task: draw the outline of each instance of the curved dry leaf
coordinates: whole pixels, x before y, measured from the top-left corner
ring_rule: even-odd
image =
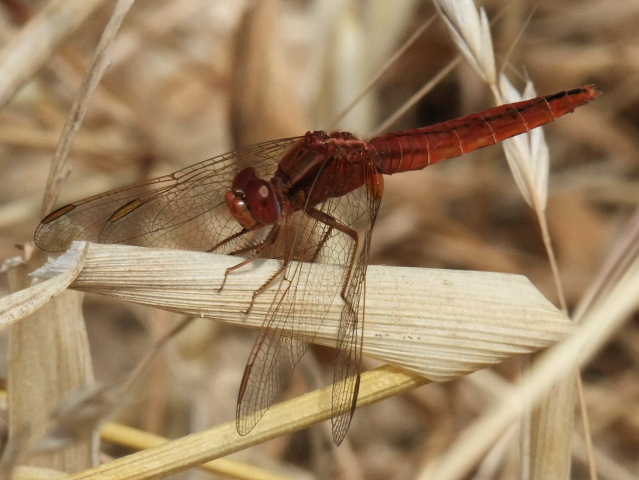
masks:
[[[37,284],[4,297],[0,299],[0,331],[35,312],[48,302],[51,298],[61,293],[70,285],[80,272],[83,266],[86,245],[79,243],[57,259],[65,261],[66,266],[65,270],[43,282]]]
[[[367,276],[366,319],[363,353],[420,374],[433,381],[446,381],[499,362],[513,355],[533,352],[563,339],[573,328],[567,320],[524,276],[486,272],[371,266]],[[222,292],[218,291],[226,269],[238,263],[239,258],[191,251],[150,249],[130,246],[89,244],[85,266],[71,288],[181,313],[212,318],[247,327],[260,327],[278,287],[272,287],[257,297],[251,311],[247,314],[253,292],[268,280],[278,268],[278,261],[260,260],[230,275]],[[316,318],[299,318],[292,333],[303,335],[317,332],[312,342],[329,346],[334,345],[342,302],[336,298],[319,328]],[[331,302],[310,278],[308,283],[297,287],[311,292],[301,297]],[[67,271],[66,257],[62,257],[48,266],[46,276]],[[322,265],[325,269],[338,268],[330,265]]]

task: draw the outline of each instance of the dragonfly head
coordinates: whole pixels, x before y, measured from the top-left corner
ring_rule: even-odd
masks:
[[[231,190],[225,194],[226,202],[230,212],[237,221],[245,228],[249,230],[274,223],[281,217],[281,206],[271,184],[257,176],[254,169],[249,167],[239,172],[234,179]]]

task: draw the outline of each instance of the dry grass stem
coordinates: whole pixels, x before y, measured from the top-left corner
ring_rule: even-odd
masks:
[[[101,436],[104,441],[137,450],[143,450],[159,446],[170,441],[160,436],[123,425],[114,423],[106,423],[101,430]],[[290,477],[275,474],[259,468],[243,463],[228,459],[221,458],[201,465],[198,467],[207,472],[238,480],[284,480]]]
[[[487,447],[514,421],[525,411],[546,395],[557,382],[570,377],[573,371],[586,363],[610,338],[623,324],[629,314],[639,303],[636,292],[639,287],[639,264],[635,263],[627,270],[625,275],[611,291],[584,316],[581,324],[572,336],[540,356],[534,367],[523,377],[521,382],[493,408],[463,432],[458,441],[445,455],[437,467],[434,478],[441,480],[455,479],[467,472],[480,457]]]
[[[327,128],[329,131],[337,128],[340,123],[361,100],[365,96],[372,91],[381,78],[389,69],[415,42],[422,34],[427,29],[432,25],[436,17],[433,16],[427,20],[405,41],[403,45],[394,52],[384,63],[366,84],[362,89],[362,91],[358,94],[348,103]]]
[[[421,99],[429,93],[436,86],[450,73],[458,66],[462,58],[459,54],[444,67],[431,79],[426,83],[405,102],[402,105],[402,106],[390,115],[378,126],[374,129],[370,136],[375,137],[388,129],[396,122]]]
[[[88,102],[109,65],[109,59],[110,49],[124,19],[135,0],[119,0],[116,4],[112,15],[101,37],[95,52],[93,62],[75,100],[60,137],[60,141],[57,147],[51,165],[44,196],[41,213],[44,215],[51,211],[57,200],[61,182],[68,176],[66,164],[69,153],[77,132],[82,124],[88,108]]]
[[[628,223],[628,227],[621,233],[614,247],[610,252],[600,271],[583,296],[576,309],[574,315],[575,321],[581,322],[584,315],[598,303],[601,299],[606,297],[617,284],[636,260],[639,255],[639,211],[637,211]]]
[[[84,22],[88,16],[102,4],[105,0],[51,0],[3,49],[0,53],[0,69],[3,73],[0,77],[0,106],[4,106],[14,95],[50,58],[53,52],[66,38],[70,34]]]
[[[102,477],[114,480],[139,480],[163,476],[190,468],[286,433],[299,430],[321,421],[328,419],[331,415],[330,400],[332,387],[330,386],[273,406],[251,433],[245,436],[238,436],[234,420],[206,431],[195,433],[150,449],[123,457],[87,471],[70,476],[71,480],[82,480]],[[357,406],[367,405],[400,393],[424,384],[426,380],[421,377],[387,365],[362,374]]]
[[[522,478],[544,479],[549,477],[566,479],[570,476],[571,444],[574,417],[572,406],[576,397],[575,385],[582,384],[577,380],[566,379],[564,385],[556,385],[550,398],[544,400],[528,421],[522,421],[522,461],[521,470]],[[537,96],[532,82],[528,81],[522,95],[516,90],[505,74],[496,75],[493,46],[488,21],[483,8],[477,9],[471,0],[459,1],[440,0],[436,3],[456,45],[472,67],[492,91],[497,103],[514,102]],[[567,314],[568,308],[545,213],[548,191],[549,153],[542,127],[504,141],[502,145],[513,177],[526,202],[535,212],[540,227],[543,243],[547,253],[561,309]],[[581,402],[582,411],[587,407]]]

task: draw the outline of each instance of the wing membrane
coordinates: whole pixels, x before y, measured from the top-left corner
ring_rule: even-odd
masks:
[[[280,157],[299,137],[269,141],[254,145],[245,149],[219,155],[166,175],[133,186],[116,189],[64,206],[45,217],[36,230],[34,237],[37,245],[46,251],[62,251],[74,240],[88,240],[103,243],[121,243],[151,247],[205,250],[242,229],[229,213],[224,203],[224,195],[229,188],[236,173],[238,160],[248,156],[263,176],[274,173]],[[231,242],[222,253],[239,248]]]

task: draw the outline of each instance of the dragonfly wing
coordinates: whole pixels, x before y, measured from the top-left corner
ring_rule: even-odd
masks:
[[[311,260],[315,246],[309,236],[314,231],[314,224],[309,217],[299,212],[286,218],[280,228],[277,240],[273,246],[262,252],[261,256],[282,258],[284,262],[275,294],[266,316],[263,329],[255,342],[245,369],[239,392],[236,413],[236,423],[239,434],[246,434],[250,432],[272,404],[280,398],[283,392],[289,384],[294,368],[307,350],[307,336],[310,332],[309,320],[317,327],[328,306],[315,303],[316,307],[309,309],[303,297],[306,289],[297,288],[298,283],[310,280],[316,267],[313,263],[300,263],[304,260]],[[306,319],[307,325],[301,325],[302,319]],[[318,307],[322,309],[322,314],[317,312]]]
[[[377,174],[367,160],[362,159],[361,166],[366,170],[364,178],[369,179],[367,184],[343,197],[331,199],[320,207],[323,212],[332,216],[342,224],[351,227],[356,233],[357,240],[343,237],[345,246],[337,256],[339,261],[344,267],[340,284],[340,293],[343,303],[337,335],[335,360],[333,374],[332,407],[334,414],[331,419],[334,442],[339,445],[345,437],[355,410],[359,389],[363,334],[365,315],[366,273],[369,256],[372,231],[381,201],[381,193],[383,178]]]
[[[363,334],[365,315],[365,292],[366,272],[370,245],[371,229],[359,235],[359,245],[353,245],[352,249],[353,261],[349,278],[344,277],[342,293],[344,304],[342,309],[336,344],[337,349],[333,374],[332,404],[333,412],[339,412],[331,418],[333,437],[336,444],[340,444],[348,431],[356,406],[359,389]]]
[[[260,334],[256,340],[246,365],[240,386],[236,410],[236,427],[239,435],[246,435],[252,430],[270,407],[279,397],[289,384],[293,368],[303,353],[298,353],[298,358],[293,358],[294,352],[303,350],[303,345],[292,337],[284,335],[285,331],[281,328],[267,328],[262,329]]]
[[[177,248],[197,250],[207,250],[222,240],[238,232],[242,229],[229,213],[224,201],[225,194],[228,190],[237,171],[237,161],[248,156],[262,172],[274,171],[280,157],[299,138],[289,138],[270,141],[208,159],[175,172],[134,186],[115,189],[65,206],[46,216],[35,231],[35,242],[41,248],[48,251],[60,251],[66,249],[72,240],[88,240],[103,243],[116,243],[165,248]],[[238,247],[231,242],[223,253],[232,251]]]

